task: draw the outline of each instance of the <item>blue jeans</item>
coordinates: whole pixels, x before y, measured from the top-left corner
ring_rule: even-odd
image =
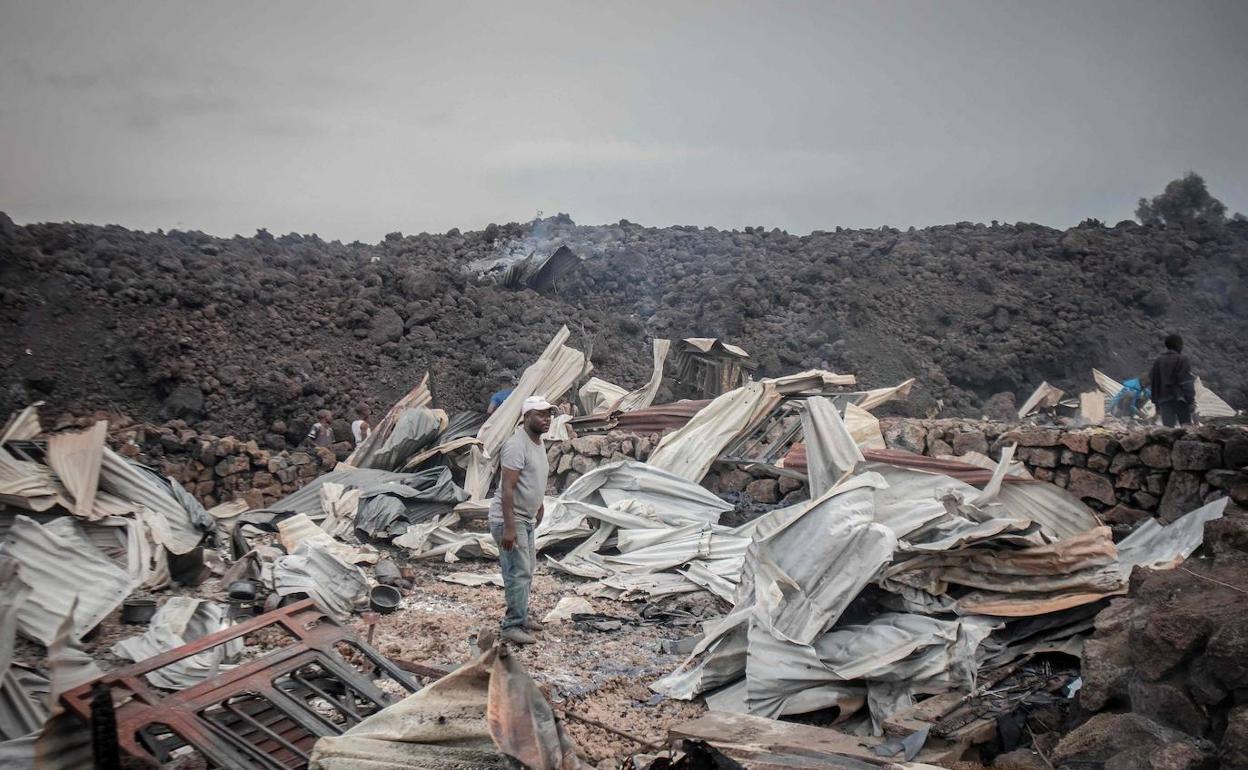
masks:
[[[517,518],[515,522],[516,544],[512,550],[504,550],[501,545],[504,527],[502,522],[490,521],[490,532],[500,551],[499,558],[504,585],[506,612],[501,624],[501,628],[524,627],[528,619],[528,603],[536,556],[534,533],[534,523]]]

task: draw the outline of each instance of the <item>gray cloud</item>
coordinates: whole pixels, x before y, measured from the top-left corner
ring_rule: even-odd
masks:
[[[1248,210],[1248,157],[1240,137],[1248,118],[1247,4],[1236,2],[869,2],[538,4],[376,2],[348,7],[340,3],[0,2],[0,207],[18,220],[73,219],[148,228],[184,225],[219,233],[301,230],[332,238],[376,240],[389,231],[439,230],[530,218],[536,210],[570,212],[576,220],[778,226],[797,232],[839,226],[923,225],[962,220],[1036,221],[1061,227],[1091,216],[1113,221],[1131,216],[1135,201],[1192,168],[1232,210]]]

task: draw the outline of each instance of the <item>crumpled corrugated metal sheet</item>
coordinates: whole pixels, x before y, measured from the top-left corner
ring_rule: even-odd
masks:
[[[1194,409],[1196,415],[1203,418],[1234,417],[1238,412],[1225,401],[1204,385],[1200,378],[1196,377],[1194,381],[1195,399]]]
[[[395,417],[393,424],[385,435],[367,446],[363,452],[357,451],[352,454],[354,467],[396,471],[404,467],[410,458],[433,445],[449,423],[445,412],[420,406],[412,406],[400,410]]]
[[[205,534],[215,528],[215,523],[199,503],[176,482],[162,477],[139,465],[131,463],[111,449],[104,447],[99,486],[101,490],[109,492],[130,503],[143,506],[162,517],[165,525],[152,530],[158,542],[174,554],[185,554],[197,547]]]
[[[806,446],[808,487],[812,498],[818,498],[828,491],[843,476],[864,460],[864,456],[833,403],[825,397],[812,397],[806,400],[801,419]]]
[[[621,572],[644,573],[672,569],[694,562],[702,563],[706,569],[726,578],[739,578],[746,550],[750,542],[749,538],[732,535],[727,528],[718,528],[707,525],[691,525],[676,529],[666,528],[651,530],[620,530],[617,534],[617,547],[622,553],[603,557],[602,561],[608,568]]]
[[[1205,524],[1223,516],[1229,501],[1224,496],[1184,515],[1168,525],[1164,525],[1154,518],[1147,519],[1117,545],[1117,551],[1124,578],[1128,578],[1132,569],[1137,566],[1155,569],[1170,569],[1188,557],[1202,543]]]
[[[633,412],[650,406],[654,399],[662,382],[665,361],[671,345],[670,340],[657,338],[652,341],[652,376],[644,385],[625,394],[610,406],[612,412]]]
[[[899,683],[930,694],[973,685],[976,671],[975,649],[1001,622],[990,618],[964,618],[948,620],[907,613],[885,613],[864,624],[846,626],[823,635],[811,645],[795,644],[774,638],[756,623],[751,622],[746,668],[746,703],[750,713],[775,717],[793,709],[792,698],[812,698],[811,689],[834,684],[831,694],[839,697],[846,682]],[[878,723],[891,715],[873,707],[872,718]]]
[[[536,531],[539,551],[555,543],[579,539],[583,541],[561,559],[550,563],[559,570],[600,581],[594,587],[595,595],[635,598],[696,590],[699,585],[711,584],[723,596],[727,584],[739,580],[749,535],[716,524],[721,514],[732,507],[700,486],[640,463],[624,461],[599,467],[569,485],[562,496],[545,500],[546,515]],[[618,545],[621,554],[603,557],[596,552],[605,545]],[[687,572],[665,572],[683,566],[693,571]]]
[[[498,646],[439,680],[359,723],[342,735],[321,738],[314,746],[308,770],[360,770],[385,767],[417,767],[433,769],[502,770],[510,765],[502,753],[535,770],[577,770],[581,767],[573,744],[564,731],[554,710],[522,667],[518,655],[504,655]]]
[[[1031,616],[1056,611],[1124,592],[1127,586],[1120,574],[1116,550],[1108,527],[1100,527],[1058,542],[1029,548],[1006,550],[977,545],[935,554],[925,554],[894,564],[885,575],[896,580],[904,575],[932,594],[945,594],[951,584],[975,590],[957,600],[956,609],[963,614],[980,614],[1011,617]]]
[[[80,533],[72,537],[61,536],[22,515],[16,519],[2,552],[20,562],[19,576],[31,589],[30,596],[18,612],[18,632],[47,646],[52,644],[61,623],[77,605],[72,626],[74,640],[80,639],[123,601],[137,585],[139,581],[102,554]]]
[[[106,421],[97,421],[90,430],[78,432],[63,432],[49,436],[47,444],[47,463],[57,475],[73,502],[72,512],[77,516],[89,519],[98,518],[94,504],[108,425]]]
[[[867,391],[857,400],[857,407],[869,411],[880,405],[893,400],[907,398],[915,382],[914,377],[894,386],[880,388]]]
[[[775,716],[834,705],[856,709],[865,697],[877,730],[885,717],[921,696],[967,687],[983,658],[1002,665],[1033,649],[1071,649],[1079,628],[987,647],[984,642],[1005,618],[1058,612],[1082,602],[1093,603],[1121,590],[1110,532],[1103,527],[1051,544],[1037,526],[997,500],[1013,453],[1006,451],[982,491],[951,477],[878,463],[865,466],[821,501],[773,511],[736,530],[737,535],[752,535],[730,618],[704,625],[706,636],[681,667],[651,686],[670,697],[689,698],[720,685],[736,683],[715,698],[730,709]],[[877,573],[885,607],[903,608],[873,631],[860,625],[838,626],[842,611]],[[879,528],[880,547],[846,545],[847,535],[838,529],[864,525]],[[923,635],[915,629],[938,627],[942,633]]]
[[[177,648],[225,628],[229,625],[225,606],[214,602],[187,597],[174,596],[167,599],[152,618],[146,631],[139,635],[118,641],[112,648],[112,653],[130,661],[139,662]],[[153,686],[174,690],[184,689],[210,678],[237,659],[243,648],[243,639],[237,638],[146,674],[146,678]]]
[[[753,609],[751,605],[736,608],[728,615],[705,622],[702,627],[702,638],[694,647],[687,658],[673,671],[650,685],[650,689],[671,698],[688,700],[702,693],[738,680],[745,675],[749,622]]]
[[[1042,382],[1019,408],[1017,413],[1020,420],[1037,409],[1053,407],[1059,403],[1065,391],[1052,386],[1046,382]]]
[[[12,657],[17,629],[17,613],[32,592],[18,575],[19,565],[16,559],[0,554],[0,741],[10,741],[32,733],[42,725],[47,716],[46,706],[36,687],[30,686],[32,677],[46,685],[46,679],[22,667],[13,665]],[[0,748],[0,757],[4,756],[4,750]]]
[[[938,458],[921,455],[898,449],[866,449],[864,455],[868,461],[882,463],[947,476],[977,487],[982,487],[992,480],[994,471],[962,461],[946,458]],[[1035,480],[1006,474],[1004,481],[1012,484],[1019,483],[1043,483]]]
[[[270,522],[279,513],[303,513],[316,522],[327,517],[321,499],[321,489],[328,484],[340,485],[345,488],[359,490],[361,503],[355,517],[355,527],[372,536],[386,536],[385,531],[395,522],[385,517],[382,509],[368,510],[367,502],[382,495],[398,499],[403,507],[403,519],[409,523],[448,513],[454,505],[467,497],[464,491],[454,485],[449,468],[439,467],[411,473],[401,473],[372,469],[341,468],[321,476],[268,508],[244,513],[240,520],[253,523]]]
[[[84,729],[81,719],[68,713],[59,699],[66,691],[99,677],[103,674],[91,657],[79,647],[74,635],[72,618],[75,614],[73,607],[56,631],[53,643],[49,646],[47,659],[50,676],[47,699],[49,717],[37,734],[12,742],[14,751],[24,763],[27,749],[34,748],[29,757],[30,767],[40,770],[88,770],[94,766],[91,731]]]
[[[872,449],[885,449],[886,445],[881,429],[879,420],[873,414],[854,403],[849,403],[845,406],[843,418],[846,426],[859,448],[863,450]]]
[[[839,374],[825,370],[813,369],[801,372],[768,379],[782,395],[821,395],[837,390],[855,386],[857,381],[855,376],[851,374]]]
[[[16,414],[12,415],[0,432],[0,445],[10,441],[26,441],[33,440],[41,433],[42,429],[38,415],[38,409],[44,402],[40,401],[29,405]]]
[[[1008,446],[994,471],[953,460],[924,457],[900,450],[865,450],[863,454],[868,462],[860,470],[860,474],[878,473],[887,481],[887,487],[880,487],[879,498],[881,521],[890,525],[901,537],[943,513],[942,497],[951,492],[968,501],[994,502],[1013,519],[1024,518],[1039,526],[1045,537],[1051,541],[1076,535],[1098,526],[1100,522],[1088,507],[1060,487],[1007,473],[1013,449]],[[796,453],[791,451],[785,462],[786,467],[801,464],[790,462]],[[983,492],[975,488],[974,484],[984,485]],[[994,489],[994,478],[1000,486]]]
[[[580,586],[577,590],[579,595],[613,599],[620,601],[635,601],[650,600],[676,594],[693,592],[700,590],[700,586],[680,574],[665,572],[649,574],[634,574],[621,572],[604,577],[593,583]]]
[[[773,532],[754,540],[747,559],[753,568],[754,619],[775,637],[806,645],[834,624],[846,607],[891,559],[897,543],[894,533],[874,520],[873,490],[868,487],[854,486],[841,490],[834,490],[802,510],[786,517]]]
[[[622,461],[604,465],[585,474],[566,488],[560,498],[594,503],[599,499],[605,506],[611,506],[626,500],[632,500],[653,510],[657,520],[666,524],[677,525],[694,521],[710,523],[717,522],[721,513],[731,510],[732,506],[704,488],[683,478],[647,464],[630,461]]]
[[[666,435],[650,455],[647,464],[693,482],[700,482],[725,447],[761,415],[771,411],[781,401],[773,386],[764,382],[752,382],[740,388],[727,392],[712,401],[681,428]]]
[[[271,582],[276,593],[283,596],[298,593],[307,594],[324,611],[341,618],[347,617],[364,599],[368,590],[368,582],[361,569],[344,561],[316,541],[305,541],[300,544],[294,553],[277,558],[271,568]]]
[[[301,543],[309,541],[315,542],[332,552],[347,562],[352,564],[375,563],[381,558],[376,548],[365,545],[353,545],[334,538],[304,514],[297,514],[278,522],[277,526],[281,544],[287,553],[293,553]]]
[[[709,404],[711,400],[683,400],[645,408],[625,413],[605,413],[575,417],[570,422],[570,426],[579,434],[603,432],[618,428],[622,430],[643,435],[667,433],[678,429],[684,425],[703,408]]]
[[[333,538],[351,539],[354,535],[355,521],[361,498],[361,492],[358,488],[348,490],[344,484],[329,482],[320,485],[319,500],[325,515],[321,526]]]
[[[523,668],[518,655],[512,654],[505,648],[497,648],[491,670],[486,713],[490,734],[500,752],[515,759],[524,767],[536,770],[577,770],[582,766],[572,742],[566,734],[552,706]]]
[[[384,538],[402,534],[408,526],[450,512],[456,504],[466,499],[466,493],[454,484],[450,468],[438,467],[415,473],[401,485],[391,487],[381,494],[369,494],[369,490],[362,493],[362,501],[355,518],[355,528],[371,537]]]
[[[421,381],[398,401],[391,408],[372,429],[364,441],[359,443],[344,463],[352,467],[367,467],[363,461],[371,456],[387,441],[401,415],[407,410],[426,406],[432,402],[432,396],[428,387],[429,375],[426,371]]]
[[[586,414],[592,414],[606,410],[628,393],[627,389],[597,377],[590,377],[577,392],[578,397],[582,408]]]
[[[44,466],[37,463],[19,459],[0,445],[0,502],[18,507],[35,511],[45,511],[57,504],[61,498],[61,492],[50,471]]]
[[[1048,483],[1013,483],[1010,476],[1006,478],[996,499],[1004,508],[1016,515],[1024,517],[1039,525],[1048,539],[1057,540],[1076,536],[1100,525],[1100,521],[1090,509],[1064,489]]]

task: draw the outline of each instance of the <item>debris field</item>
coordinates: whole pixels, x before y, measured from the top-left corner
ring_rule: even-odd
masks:
[[[328,451],[257,495],[235,483],[219,501],[137,461],[142,448],[101,420],[45,430],[36,404],[14,413],[0,436],[0,516],[0,757],[18,766],[81,767],[122,758],[191,767],[496,767],[507,758],[533,768],[713,766],[954,767],[1036,761],[1056,767],[1236,767],[1248,738],[1243,675],[1248,516],[1241,508],[1248,429],[1230,403],[1207,400],[1201,426],[1170,432],[1104,415],[1111,388],[1093,376],[1077,399],[1042,384],[1003,431],[981,422],[882,421],[874,412],[911,395],[915,379],[864,389],[853,375],[818,368],[764,376],[745,349],[717,338],[654,339],[647,372],[623,386],[598,375],[590,348],[562,326],[521,373],[503,404],[486,417],[440,409],[433,375],[422,376],[357,445]],[[540,524],[532,612],[547,625],[530,648],[500,644],[496,633],[503,606],[495,545],[482,521],[498,479],[498,450],[516,428],[523,399],[536,393],[565,408],[544,437],[553,471]],[[245,464],[252,480],[275,458],[230,437],[228,452],[208,468]],[[521,263],[501,280],[540,286],[566,259]],[[1106,474],[1119,461],[1104,495],[1080,473]],[[1138,494],[1165,471],[1151,506]],[[1144,487],[1118,484],[1135,467]]]

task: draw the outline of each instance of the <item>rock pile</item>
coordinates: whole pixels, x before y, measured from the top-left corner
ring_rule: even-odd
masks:
[[[1239,512],[1207,525],[1204,550],[1214,558],[1188,561],[1182,570],[1134,572],[1129,598],[1115,599],[1109,608],[1097,615],[1095,635],[1085,643],[1082,661],[1083,685],[1077,698],[1085,712],[1099,712],[1067,734],[1056,746],[1051,760],[1060,767],[1240,768],[1248,766],[1248,709],[1243,696],[1248,690],[1248,593],[1238,586],[1248,565],[1248,514]]]
[[[350,454],[353,446],[349,441],[340,441],[328,447],[309,447],[275,450],[260,446],[255,440],[243,440],[233,436],[220,437],[197,432],[178,419],[158,426],[132,424],[126,418],[111,414],[97,414],[88,418],[62,421],[57,427],[87,427],[97,419],[106,419],[120,428],[111,435],[120,454],[156,469],[163,475],[178,482],[207,508],[237,499],[245,500],[250,508],[264,507],[289,494],[323,473],[327,473]]]
[[[751,351],[763,377],[821,365],[858,374],[864,387],[887,385],[915,376],[922,384],[909,401],[917,416],[942,401],[946,414],[980,416],[985,399],[1002,392],[1024,396],[1042,379],[1076,393],[1096,365],[1120,379],[1144,371],[1163,330],[1183,332],[1197,373],[1234,406],[1248,404],[1248,346],[1246,296],[1232,287],[1248,284],[1248,224],[1192,230],[1090,223],[1063,232],[1037,225],[960,224],[906,231],[896,229],[819,231],[800,237],[774,229],[648,228],[629,223],[577,227],[566,216],[463,233],[390,235],[377,244],[327,242],[313,234],[217,238],[196,231],[144,232],[73,224],[14,225],[0,216],[0,414],[41,398],[75,414],[113,407],[152,422],[180,418],[204,434],[233,433],[262,445],[272,423],[281,421],[297,434],[318,408],[329,408],[342,418],[363,402],[379,413],[429,370],[444,409],[477,408],[497,385],[498,370],[524,367],[563,323],[586,330],[599,376],[631,388],[649,376],[648,337],[719,336]],[[546,293],[507,290],[467,266],[517,246],[566,243],[586,260]]]

